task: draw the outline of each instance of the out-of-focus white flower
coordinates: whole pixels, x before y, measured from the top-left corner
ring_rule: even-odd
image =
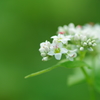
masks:
[[[70,60],[71,61],[75,60],[74,59],[77,55],[76,51],[78,50],[69,50],[66,56],[66,58]]]
[[[51,48],[49,53],[48,51],[48,55],[53,56],[54,54],[55,58],[55,59],[60,60],[63,53],[64,54],[68,52],[69,51],[65,48],[63,48],[63,44],[61,43],[53,43],[52,45],[51,43]]]
[[[84,47],[80,47],[80,51],[83,51],[84,49]]]
[[[66,44],[70,39],[71,41],[71,36],[66,36],[59,34],[57,35],[59,36],[52,36],[51,38],[55,39],[54,40],[54,41],[61,42],[64,44]]]
[[[87,49],[90,51],[93,51],[93,48],[91,47]]]
[[[68,28],[68,26],[66,25],[62,26],[64,27],[60,26],[58,28],[58,32],[56,33],[61,34],[65,34],[67,32]]]
[[[68,27],[73,28],[76,26],[72,23],[71,22],[68,26]]]

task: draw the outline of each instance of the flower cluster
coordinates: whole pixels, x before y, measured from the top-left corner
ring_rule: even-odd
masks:
[[[71,22],[68,26],[66,25],[62,26],[64,27],[58,27],[57,35],[50,37],[53,39],[51,44],[49,41],[42,42],[40,45],[40,49],[39,50],[41,54],[41,56],[44,58],[41,60],[46,61],[50,58],[54,56],[56,58],[54,59],[60,60],[62,56],[62,54],[65,55],[66,59],[71,60],[69,61],[73,61],[74,58],[77,57],[78,53],[81,51],[90,50],[88,51],[93,51],[94,49],[94,48],[100,40],[100,25],[98,24],[95,25],[87,24],[83,26],[77,25],[79,26],[76,26],[72,23]]]

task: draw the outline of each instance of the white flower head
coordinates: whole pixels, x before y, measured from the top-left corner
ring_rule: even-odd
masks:
[[[73,60],[81,50],[83,53],[86,50],[93,51],[93,50],[97,44],[100,44],[100,25],[96,24],[97,25],[92,25],[88,24],[83,26],[78,25],[76,26],[72,23],[68,24],[70,25],[65,25],[62,27],[58,27],[57,35],[50,37],[53,39],[52,44],[48,41],[43,42],[40,44],[40,48],[39,50],[41,54],[41,56],[44,58],[41,60],[46,61],[53,56],[58,60],[60,60],[62,56],[62,54],[64,54],[68,60],[69,59],[70,61],[74,61]],[[76,49],[78,50],[76,54]],[[80,57],[80,54],[79,55]]]
[[[63,48],[63,44],[58,42],[59,43],[52,43],[51,46],[50,52],[48,52],[48,55],[53,56],[54,54],[55,58],[55,59],[60,60],[63,53],[64,54],[68,52],[69,51],[65,48]]]

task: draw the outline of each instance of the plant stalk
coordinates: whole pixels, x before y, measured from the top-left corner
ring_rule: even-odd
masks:
[[[87,73],[84,68],[85,67],[81,67],[81,69],[85,76],[89,87],[90,95],[91,100],[96,100],[95,97],[94,89],[93,85],[93,81],[92,80]]]

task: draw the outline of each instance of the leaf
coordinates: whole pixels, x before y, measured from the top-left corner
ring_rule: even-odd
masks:
[[[84,62],[82,61],[70,61],[62,60],[64,61],[60,61],[57,65],[59,66],[63,66],[69,68],[71,68],[82,67],[86,66],[90,68],[92,68]]]
[[[85,79],[85,77],[81,70],[82,69],[77,68],[75,69],[74,70],[74,71],[72,75],[71,75],[67,78],[67,82],[68,86],[72,86],[76,84],[78,84],[84,81]]]

